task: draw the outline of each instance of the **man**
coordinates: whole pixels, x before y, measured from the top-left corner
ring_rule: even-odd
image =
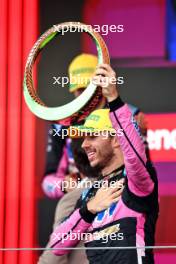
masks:
[[[65,218],[67,216],[73,211],[74,207],[82,192],[86,187],[85,185],[86,181],[93,182],[95,177],[98,175],[99,171],[96,169],[91,167],[89,162],[87,156],[84,151],[81,147],[82,139],[74,139],[71,145],[71,149],[73,153],[73,157],[75,162],[75,165],[79,172],[81,180],[75,185],[73,189],[65,194],[60,200],[57,205],[55,212],[55,216],[53,228],[60,224]],[[80,251],[73,251],[68,254],[64,256],[56,256],[50,251],[45,250],[38,260],[38,264],[65,264],[69,263],[73,264],[77,264],[79,260],[83,264],[89,264],[84,250]],[[83,244],[79,242],[79,246],[83,246]],[[49,245],[45,246],[49,248]]]
[[[63,139],[59,134],[61,135],[63,127],[54,123],[49,129],[48,138],[47,152],[45,176],[42,182],[42,187],[45,194],[52,199],[60,199],[56,208],[53,228],[62,222],[64,218],[72,212],[79,197],[82,191],[82,188],[71,188],[77,185],[76,184],[78,178],[94,176],[95,170],[91,168],[88,160],[86,154],[80,151],[80,145],[75,149],[74,144],[69,137]],[[71,62],[69,66],[68,71],[70,81],[69,86],[69,91],[74,94],[75,97],[79,96],[87,86],[96,68],[98,60],[96,56],[84,53],[75,57]],[[73,251],[69,254],[64,256],[56,256],[50,251],[44,251],[38,260],[38,264],[74,264],[78,262],[78,259],[83,264],[87,264],[87,259],[84,250],[80,251]],[[71,143],[75,152],[73,156]],[[74,157],[76,158],[76,164],[75,166]],[[78,246],[82,246],[81,242]]]
[[[63,197],[64,193],[62,189],[62,181],[66,178],[72,178],[76,179],[75,175],[78,175],[78,171],[75,166],[71,148],[70,149],[71,139],[69,138],[61,138],[58,134],[62,135],[62,129],[66,128],[54,123],[50,128],[48,135],[47,155],[46,162],[45,176],[42,183],[42,187],[44,192],[48,197],[52,199],[59,198]],[[91,54],[84,53],[75,57],[71,62],[68,69],[69,79],[70,79],[69,88],[70,93],[73,93],[75,97],[79,96],[84,90],[88,85],[92,77],[95,72],[98,61],[96,56]],[[140,127],[143,136],[145,136],[146,131],[146,127],[144,115],[138,108],[131,105],[129,105],[132,112]],[[99,108],[103,108],[103,105],[100,105]]]
[[[69,252],[68,247],[74,247],[84,236],[87,248],[87,254],[90,264],[108,263],[129,264],[154,264],[154,259],[152,250],[142,248],[119,250],[121,249],[110,249],[113,247],[141,247],[154,245],[154,240],[155,226],[158,215],[158,190],[156,174],[151,164],[147,161],[144,144],[137,125],[127,105],[121,99],[115,84],[110,81],[117,76],[109,65],[103,64],[98,66],[93,80],[98,85],[102,87],[102,91],[109,104],[110,112],[110,116],[107,109],[97,110],[92,113],[87,119],[84,126],[77,128],[79,133],[82,132],[85,136],[82,146],[87,154],[92,167],[97,167],[101,169],[100,183],[104,180],[109,181],[101,187],[93,186],[82,198],[74,212],[65,221],[55,228],[50,241],[50,245],[56,255],[62,255]],[[104,86],[104,78],[109,80],[108,85]],[[108,132],[109,137],[103,133],[104,131]],[[101,247],[101,249],[90,249],[92,248]],[[116,136],[114,136],[114,128],[116,131]],[[121,129],[123,129],[123,137],[121,134]]]
[[[63,129],[67,128],[57,124],[53,124],[50,128],[48,135],[48,141],[46,163],[45,176],[42,183],[42,187],[45,194],[50,198],[59,198],[63,197],[64,193],[62,187],[62,183],[65,179],[65,177],[70,178],[73,176],[75,181],[75,175],[78,175],[78,171],[75,166],[73,157],[70,145],[71,143],[71,139],[67,137],[63,138],[61,137]],[[69,87],[69,92],[72,93],[76,97],[80,95],[88,85],[95,71],[98,61],[96,56],[91,54],[84,53],[75,57],[71,62],[68,69],[69,79],[70,80]]]

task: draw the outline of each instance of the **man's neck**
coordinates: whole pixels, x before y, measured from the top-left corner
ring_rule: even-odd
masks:
[[[117,157],[115,160],[110,163],[110,164],[103,168],[101,172],[103,177],[118,169],[119,168],[124,165],[124,161],[120,159],[121,160],[117,160]]]

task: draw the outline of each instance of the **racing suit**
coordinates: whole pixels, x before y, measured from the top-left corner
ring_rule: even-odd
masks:
[[[109,182],[113,180],[118,180],[125,176],[125,187],[118,202],[113,204],[107,209],[96,214],[91,213],[87,208],[87,202],[96,194],[97,188],[94,186],[82,194],[73,213],[64,220],[54,231],[51,236],[50,245],[53,249],[53,253],[57,255],[62,255],[70,252],[66,247],[75,247],[80,238],[80,234],[84,234],[86,250],[87,256],[90,264],[107,264],[111,263],[126,264],[154,264],[154,259],[152,249],[128,249],[124,250],[116,249],[112,249],[112,247],[140,246],[141,247],[154,245],[154,241],[155,227],[158,215],[159,208],[158,201],[158,184],[156,174],[152,164],[147,161],[144,145],[137,125],[127,105],[119,97],[109,104],[110,110],[110,116],[113,126],[116,130],[123,129],[123,136],[118,137],[124,157],[124,165],[105,177],[103,179],[108,179]],[[95,249],[97,247],[102,247],[102,249]],[[106,243],[104,241],[106,234]],[[102,181],[102,176],[99,180]],[[88,249],[93,247],[94,249]]]

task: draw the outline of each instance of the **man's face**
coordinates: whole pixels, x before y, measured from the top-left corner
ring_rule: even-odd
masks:
[[[113,138],[109,136],[105,135],[100,135],[98,136],[86,136],[82,144],[82,147],[85,151],[87,155],[91,166],[93,167],[97,166],[101,168],[103,168],[107,166],[111,161],[112,158],[114,154],[113,143]]]

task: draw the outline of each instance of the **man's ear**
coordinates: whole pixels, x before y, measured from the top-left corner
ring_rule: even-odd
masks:
[[[112,139],[112,144],[113,148],[119,148],[120,146],[118,138],[115,136],[113,136]]]

